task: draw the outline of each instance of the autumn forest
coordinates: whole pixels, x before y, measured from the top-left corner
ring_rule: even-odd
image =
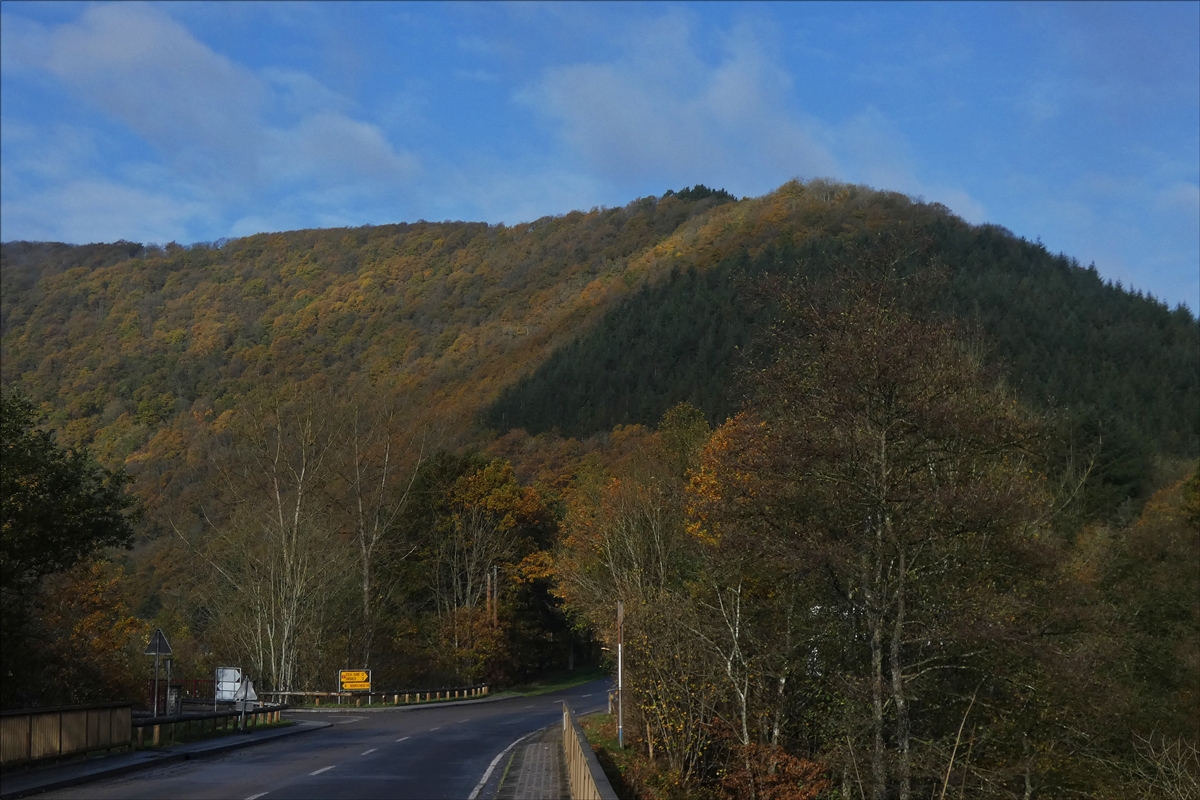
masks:
[[[276,233],[194,245],[5,243],[0,250],[0,376],[3,386],[3,707],[145,698],[147,635],[162,627],[186,677],[210,677],[216,665],[240,664],[263,690],[330,690],[338,669],[370,667],[377,685],[401,690],[483,683],[507,687],[571,669],[612,668],[617,599],[623,600],[628,742],[638,756],[624,788],[644,798],[1198,797],[1200,764],[1200,325],[1191,311],[1105,281],[1091,268],[996,226],[968,224],[941,206],[861,186],[796,180],[763,197],[742,199],[702,186],[514,226],[446,221]]]

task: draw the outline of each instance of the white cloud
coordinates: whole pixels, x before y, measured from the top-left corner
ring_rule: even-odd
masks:
[[[722,56],[712,65],[699,56],[684,15],[670,14],[629,31],[623,56],[607,62],[570,64],[547,69],[540,83],[519,97],[554,121],[567,148],[588,171],[616,184],[679,186],[699,182],[725,187],[737,194],[761,194],[794,177],[833,177],[902,192],[945,204],[970,222],[983,222],[986,209],[963,188],[920,177],[905,136],[878,110],[871,107],[842,124],[829,124],[803,115],[792,97],[793,77],[778,65],[768,46],[748,28],[739,28],[724,38]]]
[[[904,136],[881,111],[869,108],[839,127],[832,129],[829,135],[837,143],[838,153],[847,169],[843,179],[857,183],[864,183],[880,189],[900,192],[932,202],[940,202],[967,221],[976,224],[987,221],[987,213],[984,206],[963,189],[919,177],[916,161]]]
[[[266,86],[254,73],[215,53],[191,36],[183,27],[153,7],[137,4],[87,7],[77,24],[67,24],[51,32],[42,67],[164,153],[185,161],[210,157],[237,171],[253,169],[263,144],[259,119],[270,95]]]
[[[397,153],[386,140],[378,128],[335,112],[325,112],[307,116],[292,130],[273,132],[274,153],[268,160],[273,175],[300,180],[316,175],[331,184],[350,182],[358,183],[395,184],[413,173],[417,167],[417,160],[410,155]]]
[[[924,192],[917,192],[928,200],[942,203],[963,219],[973,224],[981,224],[988,221],[988,214],[984,206],[964,190],[937,186],[927,188]]]
[[[203,203],[181,200],[167,194],[146,191],[109,181],[88,179],[72,181],[41,192],[32,193],[11,201],[6,198],[0,205],[0,240],[7,241],[17,238],[79,243],[106,242],[122,239],[145,242],[189,241],[188,232],[197,220],[210,217],[209,210]]]
[[[96,159],[98,154],[95,135],[90,131],[66,125],[58,125],[45,129],[6,117],[0,124],[0,137],[5,147],[5,168],[19,186],[26,181],[67,180],[77,175],[79,165]],[[6,190],[13,188],[14,184],[8,184]]]
[[[1156,198],[1158,207],[1165,210],[1180,212],[1190,219],[1193,223],[1200,224],[1200,188],[1197,184],[1181,181],[1159,191]]]
[[[297,116],[311,113],[331,110],[346,113],[352,112],[354,104],[346,98],[336,93],[308,74],[300,71],[269,67],[260,71],[262,78],[270,84],[275,96],[276,101],[282,111],[288,114]]]
[[[134,225],[144,237],[159,241],[187,236],[184,221],[200,207],[236,200],[262,206],[283,192],[316,188],[314,213],[325,213],[335,201],[354,205],[354,197],[401,189],[418,168],[416,158],[391,144],[377,125],[351,117],[355,105],[301,71],[270,68],[256,72],[213,51],[162,10],[145,4],[89,5],[75,22],[50,28],[4,14],[4,68],[52,75],[89,105],[99,110],[153,147],[161,163],[109,163],[84,136],[75,141],[63,131],[34,131],[5,148],[6,206],[23,225],[10,221],[6,228],[49,232],[71,241],[111,224],[129,238],[130,220],[119,221],[122,207],[146,214],[146,223]],[[164,190],[193,199],[176,204],[164,203]],[[17,204],[14,189],[26,186],[27,202]],[[111,197],[113,207],[86,199]],[[23,132],[5,120],[7,146],[9,130]],[[65,191],[67,179],[81,195]],[[32,217],[36,212],[47,216],[39,222]]]
[[[561,214],[569,210],[586,210],[598,204],[597,198],[605,197],[608,192],[603,180],[584,172],[543,165],[504,165],[476,163],[463,168],[450,167],[440,174],[441,188],[432,199],[435,207],[443,214],[454,215],[461,212],[463,197],[470,197],[473,209],[478,218],[492,223],[503,222],[510,224],[530,221],[549,215]]]
[[[44,27],[21,16],[9,13],[0,13],[0,70],[7,76],[30,69],[40,63],[47,48],[48,34]]]
[[[790,79],[763,56],[763,47],[753,34],[744,29],[726,38],[723,57],[713,66],[701,60],[692,44],[686,18],[671,14],[639,26],[627,36],[625,55],[609,62],[573,64],[549,68],[539,83],[518,97],[555,121],[568,148],[603,178],[630,185],[655,180],[678,186],[699,182],[724,186],[740,194],[760,194],[797,175],[812,176],[837,173],[836,160],[799,116],[786,112]]]

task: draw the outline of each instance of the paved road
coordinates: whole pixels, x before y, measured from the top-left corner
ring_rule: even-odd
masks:
[[[71,798],[137,800],[227,798],[231,800],[268,800],[334,798],[469,798],[492,763],[513,742],[561,720],[561,704],[564,699],[578,713],[605,709],[608,680],[602,680],[553,694],[470,705],[433,707],[400,711],[295,714],[296,718],[325,720],[335,723],[331,728],[203,760],[185,762],[43,795],[49,798]],[[494,794],[507,759],[500,759],[478,797],[487,798]]]

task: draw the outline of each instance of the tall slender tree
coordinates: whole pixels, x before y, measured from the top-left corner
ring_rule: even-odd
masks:
[[[916,318],[901,267],[908,254],[886,241],[878,250],[863,254],[857,269],[832,290],[819,293],[799,287],[782,287],[782,322],[775,328],[774,360],[753,376],[757,391],[752,412],[734,419],[713,440],[704,468],[693,479],[695,530],[714,544],[729,536],[769,541],[775,556],[792,562],[796,581],[816,587],[809,609],[845,622],[844,652],[834,658],[852,679],[845,686],[849,703],[864,703],[870,797],[913,797],[916,768],[928,760],[914,752],[921,742],[944,733],[926,722],[931,676],[972,667],[962,639],[970,614],[967,586],[987,580],[986,569],[995,541],[1015,538],[1036,522],[1037,494],[1026,449],[1037,429],[948,325]],[[860,729],[853,721],[842,736],[851,744]]]

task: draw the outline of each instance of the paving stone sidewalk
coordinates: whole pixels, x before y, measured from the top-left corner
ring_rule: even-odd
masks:
[[[515,748],[497,791],[496,800],[559,800],[570,797],[563,750],[561,725],[555,724]]]

